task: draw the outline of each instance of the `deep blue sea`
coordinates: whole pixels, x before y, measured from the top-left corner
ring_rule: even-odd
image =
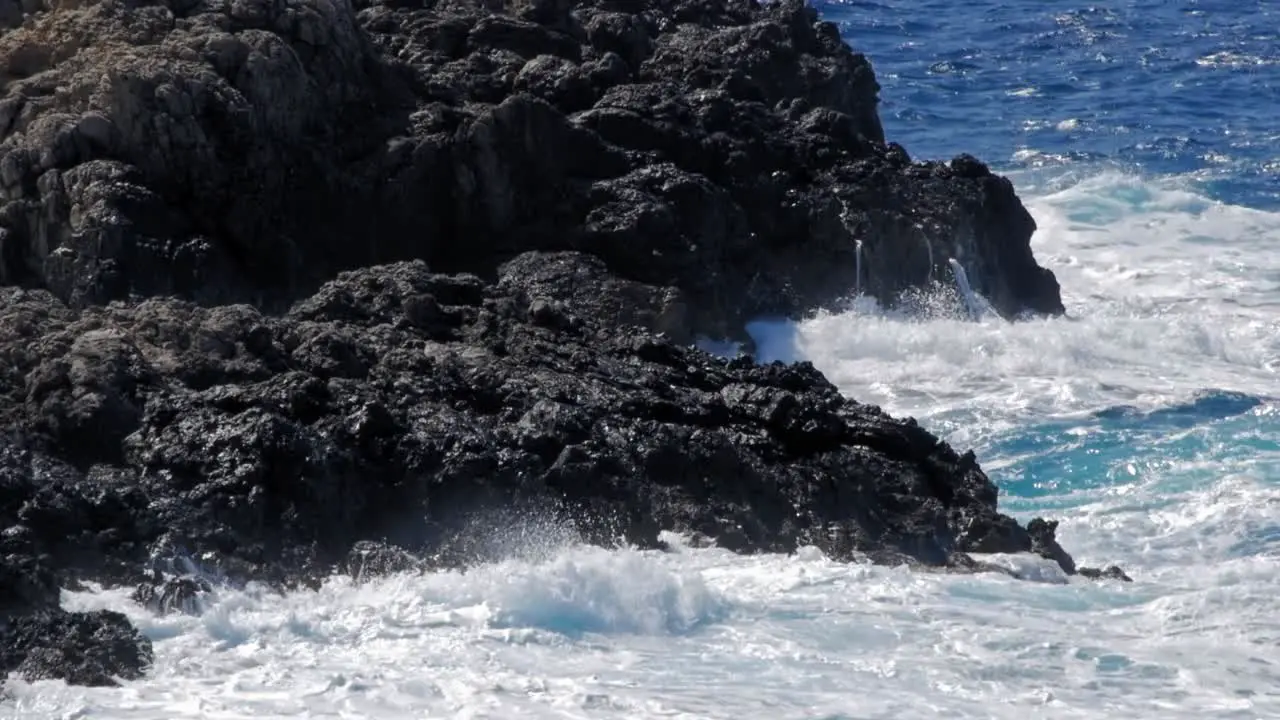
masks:
[[[880,74],[885,132],[919,159],[973,153],[1012,178],[1039,225],[1033,249],[1061,281],[1070,318],[1017,323],[896,315],[862,301],[799,323],[757,322],[752,327],[764,359],[811,359],[851,396],[918,419],[963,449],[973,447],[1014,515],[1059,519],[1061,540],[1083,564],[1122,564],[1135,583],[1071,581],[1033,558],[995,557],[1037,581],[940,575],[829,562],[818,552],[745,558],[711,548],[656,554],[577,547],[548,527],[508,528],[511,559],[464,574],[404,575],[361,586],[337,579],[319,591],[280,598],[256,591],[223,593],[198,617],[153,618],[116,592],[67,593],[67,606],[122,608],[155,640],[159,663],[150,678],[112,690],[71,689],[55,682],[11,683],[18,717],[203,718],[643,718],[805,720],[976,718],[1280,718],[1280,158],[1280,2],[1102,2],[885,0],[818,4]]]

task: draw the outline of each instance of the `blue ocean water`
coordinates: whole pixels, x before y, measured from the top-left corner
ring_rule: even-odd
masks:
[[[1116,1],[1091,3],[977,0],[960,6],[947,2],[850,2],[815,2],[826,19],[838,22],[851,45],[872,59],[883,89],[882,117],[887,133],[920,158],[948,158],[965,150],[1006,171],[1038,171],[1038,178],[1061,181],[1062,170],[1082,165],[1147,176],[1182,177],[1198,192],[1215,200],[1270,210],[1280,208],[1277,108],[1280,104],[1280,6],[1268,1],[1182,0]]]
[[[318,591],[279,597],[256,590],[220,592],[201,616],[153,617],[116,591],[66,593],[66,606],[120,608],[156,641],[157,667],[148,678],[113,690],[13,681],[0,717],[682,718],[816,720],[944,718],[1280,718],[1280,220],[1280,6],[1267,2],[1093,2],[885,0],[817,4],[878,69],[886,133],[920,159],[974,153],[1011,177],[1040,226],[1033,241],[1038,259],[1058,274],[1070,318],[1017,323],[894,314],[862,299],[799,323],[754,322],[761,359],[811,359],[850,396],[918,419],[961,448],[974,448],[1012,514],[1059,519],[1061,540],[1083,564],[1122,564],[1136,580],[1130,584],[1073,580],[1031,557],[994,557],[1034,581],[942,575],[831,562],[810,548],[794,556],[741,557],[713,548],[682,547],[669,555],[576,546],[565,530],[537,523],[491,530],[514,551],[509,559],[465,573],[404,574],[361,586],[337,578]]]

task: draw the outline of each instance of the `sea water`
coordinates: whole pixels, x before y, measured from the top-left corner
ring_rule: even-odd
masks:
[[[1039,580],[941,575],[831,562],[817,552],[751,557],[681,545],[668,554],[583,548],[535,522],[512,542],[512,557],[468,572],[395,576],[360,585],[338,577],[319,590],[280,597],[256,590],[220,591],[201,616],[152,616],[117,591],[66,593],[68,608],[118,608],[155,641],[157,665],[145,679],[107,690],[11,680],[0,718],[744,718],[829,720],[861,718],[1280,718],[1280,162],[1280,16],[1271,2],[1120,1],[1095,3],[886,1],[819,5],[874,62],[882,82],[885,131],[919,158],[973,152],[1013,179],[1038,223],[1034,252],[1060,279],[1069,317],[1009,324],[988,313],[975,323],[955,313],[901,316],[861,299],[799,323],[757,322],[751,326],[763,360],[811,359],[850,396],[920,420],[961,449],[972,448],[1001,490],[1002,507],[1023,520],[1039,515],[1061,520],[1060,539],[1082,564],[1122,564],[1134,583],[1067,581],[1054,568],[1028,557],[995,558]]]

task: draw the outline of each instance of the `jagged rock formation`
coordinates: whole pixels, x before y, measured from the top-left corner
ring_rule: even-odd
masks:
[[[1035,225],[1006,182],[968,156],[947,164],[911,164],[903,148],[885,143],[876,111],[878,86],[869,63],[842,43],[834,27],[797,0],[767,4],[702,0],[532,0],[528,3],[390,2],[352,5],[343,0],[127,2],[106,0],[50,9],[28,2],[21,26],[0,36],[4,90],[0,113],[0,283],[44,287],[75,306],[137,296],[178,295],[208,304],[246,301],[282,308],[343,269],[405,259],[425,259],[434,270],[492,277],[499,263],[527,250],[579,250],[597,255],[621,279],[681,290],[689,317],[678,319],[681,330],[731,336],[759,312],[796,313],[838,298],[854,286],[854,240],[862,239],[867,290],[890,303],[899,291],[945,275],[949,256],[964,261],[976,287],[1003,313],[1062,311],[1055,279],[1035,263],[1027,243]]]
[[[918,426],[842,397],[813,367],[724,362],[687,347],[696,334],[739,336],[743,320],[764,313],[797,314],[841,298],[854,286],[854,241],[862,241],[862,288],[888,303],[961,259],[974,285],[1001,313],[1062,312],[1056,281],[1030,255],[1031,220],[1006,181],[965,155],[949,163],[916,163],[882,136],[873,70],[804,4],[703,0],[534,0],[504,3],[311,0],[104,0],[67,4],[0,1],[0,466],[0,671],[93,684],[144,673],[152,650],[120,614],[61,611],[56,588],[87,580],[139,586],[134,599],[158,612],[197,612],[215,582],[309,583],[337,569],[363,575],[484,559],[474,528],[495,514],[537,516],[568,526],[588,542],[657,546],[660,529],[684,530],[740,551],[788,551],[811,542],[840,557],[979,570],[967,552],[1038,552],[1077,572],[1046,521],[1022,527],[996,509],[996,490],[969,453],[962,456]]]
[[[609,298],[616,283],[597,258],[574,253],[529,253],[505,266],[496,285],[468,275],[432,274],[421,261],[346,272],[280,317],[243,305],[206,308],[173,298],[73,311],[45,291],[6,289],[0,296],[0,342],[10,362],[2,408],[13,434],[0,441],[0,520],[5,564],[36,557],[55,571],[5,569],[37,589],[23,593],[26,609],[44,609],[57,585],[88,579],[111,584],[142,584],[135,598],[159,611],[193,611],[208,582],[180,575],[195,570],[231,580],[262,579],[285,585],[322,577],[336,567],[359,575],[484,559],[472,533],[489,512],[528,514],[572,524],[585,541],[657,547],[660,529],[682,530],[743,552],[793,550],[800,544],[817,544],[835,557],[975,569],[965,552],[1037,552],[1077,571],[1047,522],[1025,528],[998,512],[996,489],[969,454],[960,455],[920,427],[844,398],[811,366],[757,365],[745,357],[727,363],[637,327],[599,322],[611,314],[590,298]]]

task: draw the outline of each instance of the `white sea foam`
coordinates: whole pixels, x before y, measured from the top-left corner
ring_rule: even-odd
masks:
[[[976,324],[950,318],[905,318],[862,302],[847,312],[822,314],[804,323],[759,321],[750,328],[765,359],[810,359],[852,397],[924,419],[961,411],[990,418],[989,430],[1034,417],[1093,410],[1122,403],[1154,408],[1206,388],[1223,388],[1261,395],[1275,393],[1280,369],[1280,256],[1271,250],[1280,237],[1280,215],[1220,204],[1178,188],[1153,185],[1134,178],[1106,174],[1027,203],[1040,227],[1033,240],[1038,259],[1057,273],[1071,320],[1042,320],[1010,324],[990,316]],[[977,438],[956,436],[963,444]]]

